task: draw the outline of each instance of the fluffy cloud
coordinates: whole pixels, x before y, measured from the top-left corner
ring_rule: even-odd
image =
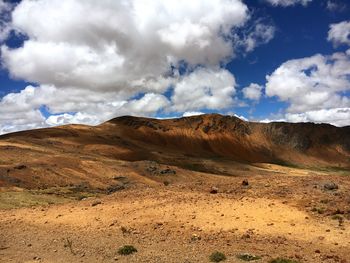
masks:
[[[275,32],[275,27],[271,25],[267,25],[259,23],[257,23],[250,32],[245,33],[245,34],[242,38],[237,38],[236,42],[239,49],[240,45],[246,51],[244,52],[249,52],[253,51],[256,47],[262,44],[265,44],[269,42],[273,39]]]
[[[33,83],[37,83],[37,87],[29,87],[18,93],[9,94],[0,101],[0,112],[13,110],[23,114],[27,111],[35,112],[38,118],[31,120],[36,126],[75,123],[96,124],[113,117],[126,114],[141,115],[153,115],[160,111],[174,112],[194,111],[202,108],[221,109],[234,104],[235,86],[235,79],[233,75],[220,67],[243,50],[250,53],[254,48],[271,40],[274,34],[274,27],[257,22],[247,33],[245,29],[250,17],[248,7],[240,0],[194,0],[190,3],[184,0],[152,1],[135,0],[115,1],[103,0],[99,1],[51,0],[23,0],[12,11],[11,29],[27,38],[21,47],[13,48],[1,45],[1,61],[13,78],[20,79]],[[39,110],[44,104],[51,116],[45,119]],[[173,93],[170,99],[164,96],[165,92]],[[10,96],[14,98],[12,104],[6,101]],[[17,108],[22,99],[26,103]],[[239,38],[238,31],[243,33]]]
[[[328,0],[326,6],[327,10],[331,11],[332,12],[342,12],[346,10],[347,8],[346,4],[341,2],[342,1],[336,0]]]
[[[160,1],[156,0],[147,2],[139,0],[119,1],[97,1],[49,0],[31,1],[25,0],[17,6],[12,15],[13,19],[12,24],[17,31],[29,36],[29,40],[24,43],[23,47],[12,50],[4,46],[2,50],[4,63],[14,77],[42,84],[52,84],[58,87],[70,86],[104,90],[132,88],[129,83],[145,81],[169,74],[172,66],[177,66],[179,62],[184,61],[190,65],[215,65],[228,58],[233,56],[234,52],[230,39],[232,28],[242,26],[248,18],[248,9],[240,0],[192,1],[190,5],[184,0]],[[162,87],[160,91],[164,91],[166,87]]]
[[[236,84],[234,76],[228,71],[223,69],[211,70],[200,68],[189,75],[185,77],[175,85],[173,94],[171,98],[173,105],[171,109],[178,112],[198,110],[205,108],[210,109],[224,109],[233,105],[234,101],[233,97],[236,93],[235,88]]]
[[[309,3],[313,1],[311,0],[264,0],[274,6],[284,6],[282,7],[292,6],[298,4],[303,4],[301,5],[305,6]]]
[[[350,89],[350,53],[348,52],[340,52],[327,56],[318,54],[311,57],[290,60],[284,63],[270,75],[266,77],[267,81],[266,86],[266,95],[271,97],[276,96],[281,100],[289,103],[284,119],[291,122],[304,122],[308,121],[320,123],[322,122],[329,123],[339,126],[350,125],[350,100],[347,94]]]
[[[343,93],[350,90],[350,58],[349,54],[343,53],[335,53],[330,56],[317,55],[310,57],[299,59],[290,60],[284,63],[270,75],[267,76],[266,91],[267,96],[277,96],[280,100],[290,102],[290,106],[287,112],[295,113],[339,107],[350,107],[350,99]]]
[[[345,44],[350,45],[350,21],[344,21],[339,23],[330,25],[330,29],[328,32],[328,41],[330,41],[336,46],[341,44]]]
[[[30,86],[23,90],[19,93],[15,93],[9,94],[2,98],[0,102],[0,134],[5,133],[21,130],[37,128],[46,126],[44,117],[41,113],[39,109],[32,106],[30,101],[34,94],[35,90],[34,88]]]
[[[259,121],[264,123],[275,122],[292,122],[296,123],[301,122],[326,123],[332,124],[332,125],[341,127],[350,125],[350,108],[334,108],[330,109],[326,109],[311,111],[300,113],[287,113],[284,117],[280,118],[268,118]]]
[[[46,124],[49,126],[63,125],[70,124],[85,124],[94,125],[99,123],[99,119],[97,119],[95,115],[89,115],[85,113],[77,112],[79,113],[71,114],[66,113],[55,115],[53,115],[49,116],[46,120]]]
[[[235,114],[232,115],[244,121],[249,121],[249,119],[244,116]]]
[[[336,126],[346,126],[350,125],[350,108],[334,108],[330,109],[325,109],[313,111],[309,111],[304,113],[292,114],[290,113],[286,114],[286,120],[290,122],[307,122],[324,123],[328,123],[332,124]]]
[[[86,92],[85,90],[69,89],[58,89],[53,86],[45,86],[37,87],[29,86],[18,93],[11,93],[2,98],[0,102],[0,132],[3,133],[12,131],[72,123],[94,125],[117,116],[130,114],[140,116],[145,116],[155,112],[165,107],[170,103],[166,97],[160,94],[148,93],[138,99],[124,100],[115,92],[103,93],[92,91]],[[45,105],[46,110],[54,114],[45,119],[40,110],[43,105]],[[68,95],[71,95],[73,99],[67,100]]]
[[[13,6],[8,2],[3,1],[5,0],[0,0],[0,43],[7,38],[8,34],[9,34],[10,30],[9,24],[10,16],[9,14]]]
[[[190,111],[192,112],[184,112],[182,116],[185,117],[196,116],[205,114],[202,112],[196,112]]]
[[[263,87],[255,83],[251,83],[250,85],[242,89],[242,91],[244,98],[248,98],[247,99],[259,101],[262,95]]]

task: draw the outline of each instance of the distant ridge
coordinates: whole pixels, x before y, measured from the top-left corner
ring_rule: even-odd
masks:
[[[74,178],[78,179],[87,176],[95,176],[107,169],[113,169],[113,163],[119,160],[132,162],[148,160],[169,165],[191,168],[194,160],[222,160],[245,164],[268,163],[291,166],[320,168],[325,167],[333,167],[337,169],[350,169],[350,126],[340,128],[326,124],[300,123],[262,123],[248,122],[235,117],[216,114],[208,114],[174,119],[156,119],[127,116],[115,118],[97,126],[73,125],[18,132],[0,136],[0,185],[19,185],[24,184],[36,186],[42,184],[64,184]]]

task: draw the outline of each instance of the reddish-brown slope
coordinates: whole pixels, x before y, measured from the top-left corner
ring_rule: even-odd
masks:
[[[120,117],[95,127],[79,125],[69,125],[60,127],[27,131],[0,136],[0,186],[46,187],[52,185],[64,185],[85,182],[96,187],[102,187],[109,184],[112,176],[126,173],[137,176],[134,167],[130,166],[129,162],[146,160],[155,161],[167,165],[172,165],[190,169],[194,167],[198,170],[205,171],[201,166],[194,162],[206,160],[246,163],[246,164],[263,162],[283,164],[350,168],[350,127],[339,128],[329,125],[277,123],[266,124],[245,122],[235,117],[212,114],[185,118],[162,120],[132,117]],[[144,180],[138,177],[137,181]]]
[[[284,162],[297,163],[303,159],[303,164],[321,164],[333,166],[349,166],[350,150],[350,127],[338,128],[330,125],[322,124],[300,123],[295,124],[287,123],[274,123],[266,124],[245,122],[235,117],[212,114],[185,118],[165,120],[156,120],[143,118],[127,117],[118,118],[99,126],[109,132],[116,130],[122,131],[122,136],[139,142],[143,145],[149,145],[163,147],[165,152],[171,150],[199,157],[205,156],[222,157],[245,162]]]

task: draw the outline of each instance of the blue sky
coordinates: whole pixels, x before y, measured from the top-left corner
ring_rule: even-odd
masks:
[[[250,0],[252,1],[245,1],[258,15],[267,17],[271,19],[276,27],[277,31],[273,39],[266,45],[261,46],[253,52],[232,61],[227,67],[230,71],[234,72],[241,87],[244,87],[254,82],[264,85],[266,75],[270,74],[284,62],[291,59],[308,57],[318,53],[323,54],[331,54],[336,50],[346,50],[348,46],[342,46],[334,48],[331,42],[327,41],[327,37],[330,24],[336,23],[350,19],[350,8],[348,4],[345,10],[330,11],[326,7],[326,1],[314,1],[306,6],[298,5],[290,7],[272,7],[267,5],[262,1]],[[286,103],[282,102],[275,98],[263,98],[256,107],[253,116],[258,119],[268,118],[271,113],[276,114],[279,110],[283,111],[286,107]],[[249,106],[241,109],[234,109],[240,115],[249,116]],[[345,5],[346,1],[341,2]]]
[[[254,121],[267,121],[272,120],[326,122],[339,126],[350,125],[350,73],[347,68],[350,64],[350,3],[345,0],[232,0],[195,1],[189,8],[183,1],[153,1],[147,6],[136,0],[128,0],[123,4],[112,4],[108,7],[108,1],[75,1],[71,0],[7,1],[0,0],[0,37],[1,43],[0,98],[0,133],[72,123],[97,124],[113,117],[125,114],[158,117],[169,117],[212,112],[238,115]],[[154,10],[159,10],[158,17],[154,18]],[[83,12],[90,12],[88,19]],[[137,17],[130,15],[136,13]]]

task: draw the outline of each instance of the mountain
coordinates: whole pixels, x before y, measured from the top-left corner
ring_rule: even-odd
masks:
[[[138,164],[142,162],[150,166],[165,165],[182,169],[221,174],[232,174],[232,172],[217,168],[219,163],[243,169],[253,169],[263,163],[277,164],[283,166],[344,169],[350,169],[350,126],[340,128],[325,124],[301,123],[263,123],[247,122],[235,117],[214,114],[163,120],[125,116],[116,118],[97,126],[72,125],[19,132],[0,136],[0,186],[14,186],[32,188],[74,184],[84,182],[90,186],[103,188],[109,184],[110,177],[124,173],[132,174],[137,182],[147,182]]]
[[[163,120],[125,116],[111,120],[98,126],[72,125],[20,132],[0,136],[0,262],[208,262],[216,250],[224,253],[230,263],[260,257],[260,262],[348,262],[350,247],[350,180],[349,127],[338,128],[330,125],[305,123],[260,123],[246,122],[235,117],[212,114],[184,118]],[[130,255],[120,255],[118,251],[126,246],[138,251]]]

